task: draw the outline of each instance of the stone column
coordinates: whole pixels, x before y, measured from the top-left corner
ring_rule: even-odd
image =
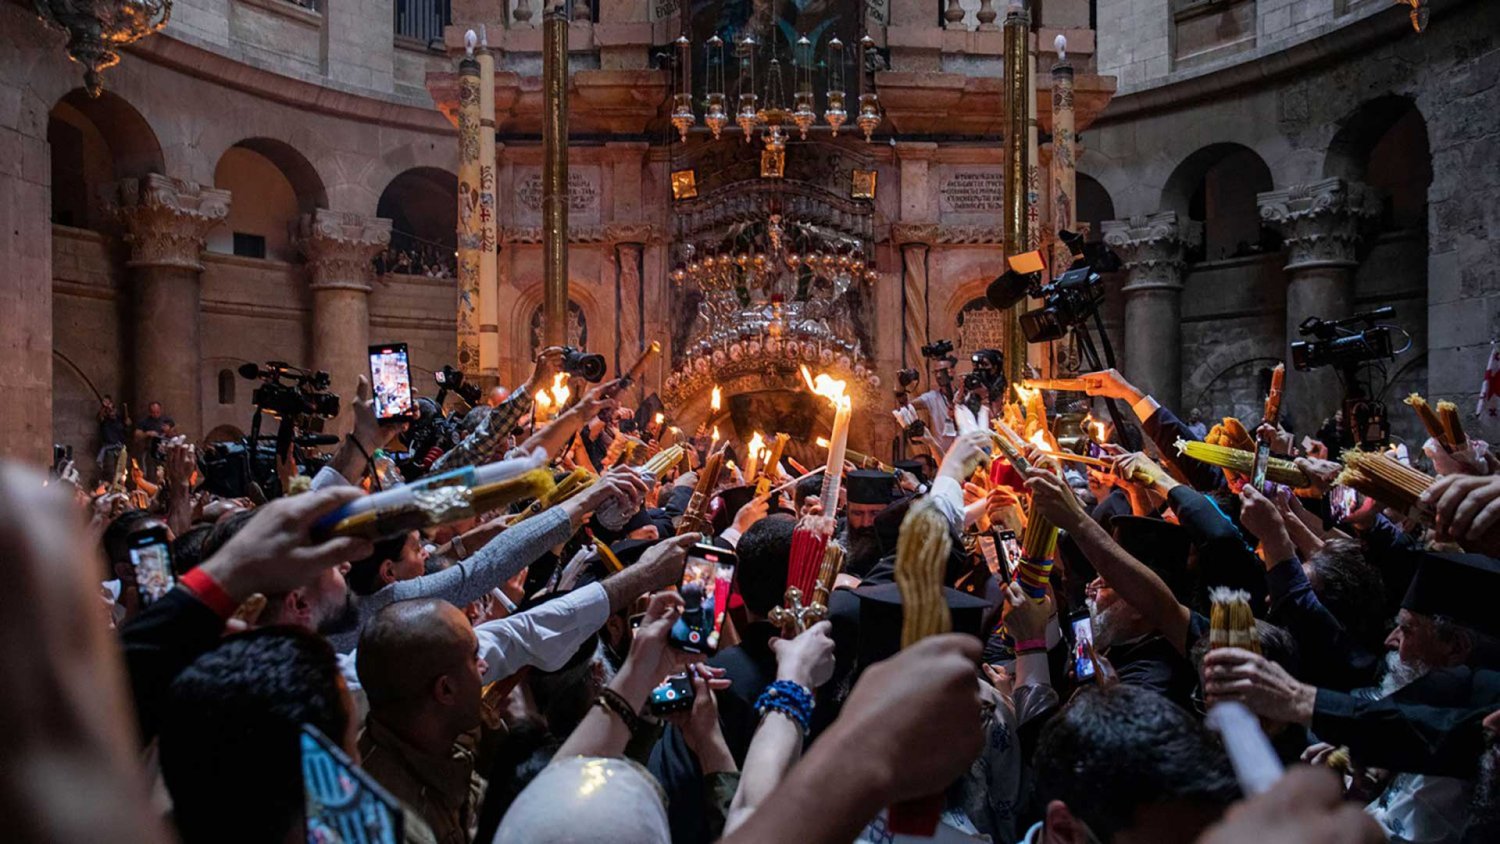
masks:
[[[354,397],[358,377],[368,371],[369,319],[369,296],[372,290],[374,256],[389,245],[391,221],[352,213],[319,209],[300,218],[298,244],[305,257],[313,293],[312,368],[330,372],[332,390],[341,396],[341,411],[330,430],[342,434],[352,429],[352,416],[348,409]]]
[[[120,209],[131,251],[127,265],[132,271],[132,367],[134,384],[132,412],[140,420],[150,401],[161,401],[166,415],[173,417],[179,431],[193,438],[202,437],[202,385],[200,325],[200,289],[201,257],[209,230],[227,218],[231,193],[152,173],[142,178],[124,180],[119,184]]]
[[[640,353],[653,338],[647,336],[645,289],[643,278],[645,245],[652,235],[649,226],[642,224],[624,224],[606,228],[605,237],[614,243],[615,282],[614,289],[615,341],[611,370],[614,375],[622,375],[636,360]],[[644,384],[639,383],[634,387],[639,399],[644,397]],[[642,380],[654,382],[656,373],[651,371]]]
[[[1379,202],[1366,186],[1334,178],[1257,195],[1262,219],[1280,229],[1286,241],[1288,286],[1286,300],[1286,362],[1291,366],[1290,343],[1300,339],[1298,327],[1307,317],[1338,318],[1353,313],[1353,272],[1357,264],[1356,253],[1362,225],[1379,212]],[[1341,406],[1343,392],[1336,372],[1329,367],[1317,370],[1289,373],[1286,384],[1286,410],[1298,431],[1311,431]]]
[[[1181,383],[1181,302],[1184,269],[1183,240],[1174,211],[1103,222],[1104,241],[1119,253],[1128,276],[1123,291],[1125,298],[1125,328],[1124,373],[1135,385],[1175,411],[1180,409]]]
[[[892,227],[891,238],[901,249],[902,263],[902,327],[901,368],[913,367],[926,370],[926,362],[920,352],[921,346],[930,342],[930,312],[928,258],[931,244],[937,238],[937,224],[897,224]]]

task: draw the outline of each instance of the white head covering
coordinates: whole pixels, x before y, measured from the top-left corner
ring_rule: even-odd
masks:
[[[636,763],[616,758],[576,757],[550,764],[519,794],[502,821],[491,844],[588,844],[594,842],[613,844],[668,844],[671,838],[662,792],[652,776]]]

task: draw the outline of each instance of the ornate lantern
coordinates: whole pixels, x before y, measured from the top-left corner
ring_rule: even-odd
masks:
[[[755,130],[760,120],[760,112],[758,106],[758,97],[755,91],[754,66],[754,50],[755,42],[752,36],[746,35],[739,45],[738,53],[739,61],[739,101],[736,121],[744,134],[744,139],[747,144],[753,140]]]
[[[867,35],[860,40],[861,53],[859,70],[860,78],[859,114],[856,122],[864,133],[867,143],[872,140],[873,133],[881,121],[880,111],[877,94],[867,91],[866,80],[869,55],[875,50],[875,41]]]
[[[706,96],[705,124],[710,130],[715,140],[720,140],[722,131],[729,122],[727,111],[727,96],[725,90],[723,40],[717,35],[713,35],[706,44],[707,51],[708,89]]]
[[[843,42],[835,36],[830,41],[828,47],[829,87],[827,94],[827,105],[824,115],[825,120],[830,127],[832,137],[837,138],[840,127],[847,121],[847,112],[845,107],[844,64]]]
[[[696,122],[692,101],[690,43],[686,35],[681,35],[675,42],[677,49],[677,61],[679,68],[679,90],[674,95],[674,105],[671,117],[671,123],[679,132],[681,141],[686,142],[689,131]]]
[[[798,86],[794,95],[795,102],[791,117],[794,124],[799,129],[801,140],[806,140],[810,128],[816,120],[817,116],[814,109],[814,95],[812,85],[812,75],[813,53],[811,41],[804,35],[797,40],[794,61]]]

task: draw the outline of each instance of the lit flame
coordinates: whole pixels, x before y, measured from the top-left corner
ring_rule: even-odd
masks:
[[[1044,452],[1050,452],[1050,444],[1047,439],[1046,435],[1041,429],[1037,429],[1029,439],[1029,443],[1035,446]]]
[[[718,426],[715,424],[712,429],[711,438],[713,442],[717,443],[720,438],[720,432]]]
[[[722,395],[720,386],[716,385],[712,388],[711,401],[711,410],[716,413],[720,411],[722,402]]]
[[[807,366],[803,364],[801,371],[803,378],[812,392],[829,400],[838,408],[847,410],[850,406],[850,399],[845,381],[836,379],[825,373],[819,373],[814,379]]]
[[[545,408],[551,406],[551,398],[545,390],[538,390],[535,396],[535,403],[540,408]]]
[[[570,396],[571,392],[567,384],[567,376],[564,372],[555,374],[551,392],[554,403],[560,407],[566,404]]]
[[[1013,389],[1019,401],[1023,407],[1029,407],[1039,392],[1040,391],[1022,386],[1020,383],[1013,383]]]
[[[1108,427],[1104,422],[1089,415],[1085,417],[1082,423],[1086,432],[1090,434],[1096,443],[1103,443],[1107,441],[1107,433]]]
[[[824,437],[818,437],[816,440],[816,444],[820,447],[825,449],[829,447],[830,443],[828,439]]]
[[[655,423],[659,425],[664,423],[665,419],[664,413],[656,413],[654,419]]]
[[[765,444],[764,439],[761,433],[756,431],[747,445],[747,455],[758,458],[765,450]]]

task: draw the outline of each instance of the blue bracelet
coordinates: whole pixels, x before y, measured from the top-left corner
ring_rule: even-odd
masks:
[[[763,717],[768,711],[779,711],[797,723],[805,735],[809,730],[814,701],[810,690],[794,682],[779,679],[766,688],[756,701],[755,708]]]

